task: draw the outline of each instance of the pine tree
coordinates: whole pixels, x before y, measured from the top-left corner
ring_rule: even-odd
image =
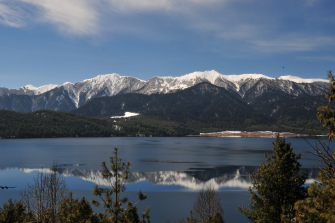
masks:
[[[335,154],[330,147],[330,142],[335,139],[335,114],[334,105],[330,104],[335,100],[335,78],[330,70],[327,77],[330,83],[329,85],[330,93],[326,93],[325,95],[329,100],[328,104],[324,106],[319,107],[318,110],[317,116],[321,123],[323,123],[323,127],[329,128],[328,129],[329,144],[317,138],[315,133],[314,133],[316,141],[315,146],[310,144],[314,151],[314,155],[318,157],[320,161],[323,165],[320,169],[325,175],[329,179],[335,179]]]
[[[100,202],[93,200],[91,201],[94,205],[98,206],[102,203],[105,209],[104,212],[111,217],[112,221],[116,223],[123,222],[132,222],[134,223],[139,222],[143,223],[150,222],[150,217],[149,215],[150,209],[147,207],[146,211],[142,215],[142,221],[140,221],[137,211],[136,204],[143,200],[144,200],[148,197],[140,191],[138,193],[138,201],[134,204],[128,201],[128,198],[121,198],[121,194],[126,190],[125,181],[129,178],[129,174],[130,162],[122,162],[122,158],[118,158],[118,148],[114,148],[114,156],[110,157],[110,171],[106,165],[103,161],[101,166],[103,171],[102,175],[104,179],[108,179],[111,184],[111,189],[107,188],[99,188],[98,186],[94,187],[93,192],[94,195],[98,196],[103,200]],[[122,207],[127,202],[127,208]]]
[[[308,195],[309,197],[305,200],[301,200],[296,202],[294,206],[295,216],[287,216],[287,222],[294,222],[305,223],[309,222],[312,223],[316,222],[321,223],[330,223],[335,222],[335,178],[328,179],[326,175],[322,172],[320,172],[318,177],[318,181],[314,182],[308,189]]]
[[[327,105],[319,107],[318,110],[317,116],[323,126],[328,128],[328,133],[329,141],[328,143],[316,137],[315,146],[311,145],[314,150],[313,154],[319,158],[323,166],[319,166],[321,171],[318,176],[318,181],[314,182],[308,189],[308,199],[297,201],[294,206],[295,215],[286,215],[285,217],[287,222],[300,222],[298,223],[313,222],[328,223],[335,222],[335,154],[330,147],[330,142],[335,139],[335,111],[330,107],[335,98],[335,78],[330,70],[327,78],[330,79],[330,92],[325,95],[329,100]]]
[[[244,214],[253,222],[263,223],[270,222],[282,222],[283,215],[294,214],[293,204],[297,201],[306,198],[307,189],[303,186],[307,177],[306,173],[299,174],[301,164],[297,161],[301,158],[301,154],[297,155],[294,153],[290,143],[286,143],[284,139],[280,139],[278,134],[275,141],[273,144],[273,154],[269,158],[265,152],[266,164],[262,163],[260,169],[251,175],[252,187],[249,187],[249,191],[251,195],[251,204],[249,204],[250,209],[248,209],[243,206],[238,208],[239,211]]]
[[[4,203],[3,208],[0,207],[0,223],[5,223],[24,222],[34,222],[34,218],[32,214],[26,212],[26,206],[20,201],[14,201],[13,203],[12,199],[11,199]]]
[[[334,116],[335,118],[335,112],[330,106],[332,102],[335,98],[335,78],[332,73],[332,71],[329,71],[327,77],[328,78],[330,83],[329,85],[330,93],[326,93],[325,96],[329,99],[329,103],[327,105],[319,107],[318,110],[317,116],[320,121],[320,123],[323,123],[323,127],[324,127],[328,128],[329,132],[328,134],[329,138],[330,142],[331,141],[335,139],[335,121]]]
[[[72,197],[72,193],[70,193],[69,197],[65,199],[61,205],[60,209],[58,213],[58,222],[69,222],[84,223],[89,222],[93,223],[97,223],[99,222],[99,218],[94,213],[89,203],[84,196],[79,202],[79,199],[73,199]]]

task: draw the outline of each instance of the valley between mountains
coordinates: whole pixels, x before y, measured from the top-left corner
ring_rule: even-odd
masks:
[[[274,78],[259,74],[223,75],[215,71],[196,72],[179,77],[154,77],[146,82],[132,77],[123,77],[117,74],[100,75],[94,78],[73,84],[65,82],[62,86],[54,85],[49,85],[36,88],[30,85],[17,89],[0,88],[0,119],[7,119],[0,122],[0,137],[53,137],[76,136],[108,136],[112,135],[127,136],[145,135],[162,136],[173,136],[196,135],[202,132],[208,132],[229,130],[256,131],[285,131],[299,133],[311,133],[311,125],[320,135],[323,130],[316,117],[317,108],[328,103],[324,95],[328,88],[328,81],[321,79],[306,79],[290,76]],[[123,116],[127,112],[140,113],[137,116],[112,120],[111,116]],[[23,124],[19,121],[22,117],[27,120]],[[49,127],[48,134],[42,129]],[[13,123],[21,127],[14,129]],[[58,122],[60,117],[62,125]]]

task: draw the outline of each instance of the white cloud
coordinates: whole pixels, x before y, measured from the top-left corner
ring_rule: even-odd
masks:
[[[314,62],[315,60],[328,61],[335,62],[335,56],[305,56],[300,58],[307,60],[312,61]]]
[[[288,18],[281,12],[286,12],[283,7],[278,14],[276,4],[265,4],[261,1],[241,0],[0,0],[0,24],[17,28],[34,23],[52,24],[63,34],[77,35],[81,36],[111,33],[120,33],[128,35],[154,38],[159,39],[179,37],[177,32],[195,32],[206,37],[213,37],[220,43],[230,44],[237,41],[252,50],[263,52],[276,52],[309,51],[329,45],[334,46],[332,38],[319,36],[309,30],[316,30],[324,17],[318,19],[308,14],[310,9],[302,9],[290,16],[293,20],[304,21],[300,26],[296,25],[294,30],[286,27]],[[302,6],[316,4],[317,0],[303,0],[295,5],[298,10]],[[328,25],[331,18],[327,18],[327,22],[322,22]]]
[[[264,32],[262,32],[262,27],[259,26],[254,24],[237,24],[236,26],[230,27],[225,30],[221,31],[218,35],[223,38],[228,39],[245,39],[245,40],[256,37],[256,36],[260,36],[260,34]]]
[[[186,10],[195,6],[210,6],[217,3],[221,3],[227,1],[225,0],[171,0],[105,0],[111,4],[112,8],[125,12],[134,11],[150,11],[154,10],[173,11],[177,11]]]
[[[93,35],[99,33],[102,26],[109,26],[102,21],[104,18],[113,23],[109,18],[114,18],[123,13],[132,13],[131,15],[138,13],[145,13],[150,11],[178,12],[182,15],[191,12],[194,7],[210,7],[214,4],[224,2],[228,0],[153,0],[79,0],[13,0],[9,1],[5,0],[0,0],[0,23],[8,26],[17,27],[22,27],[31,22],[46,23],[53,24],[60,31],[64,34],[85,35]],[[115,27],[115,23],[111,25]]]
[[[20,9],[10,2],[8,1],[2,1],[0,0],[0,24],[2,24],[13,27],[17,27],[16,28],[24,26],[24,19],[25,15]]]
[[[38,16],[34,18],[39,22],[48,22],[53,24],[57,26],[60,31],[72,34],[83,35],[88,35],[95,34],[98,29],[98,16],[92,1],[88,0],[24,0],[17,0],[34,6],[38,8]]]
[[[311,36],[289,35],[279,37],[272,39],[254,40],[250,43],[254,44],[254,48],[260,51],[265,52],[280,52],[301,51],[310,51],[314,50],[323,46],[334,46],[335,44],[332,38],[328,37],[318,36]]]

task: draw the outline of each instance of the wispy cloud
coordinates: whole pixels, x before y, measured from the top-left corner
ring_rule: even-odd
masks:
[[[24,26],[25,24],[24,20],[25,16],[25,15],[24,11],[23,11],[12,2],[8,1],[0,1],[0,24],[4,24],[4,25],[18,28]]]
[[[312,61],[314,62],[315,60],[326,61],[335,62],[335,56],[305,56],[300,58],[303,58],[301,59]]]
[[[116,16],[110,14],[117,13],[140,13],[152,11],[162,11],[166,12],[177,11],[185,13],[194,7],[203,6],[207,7],[219,2],[224,2],[221,0],[185,0],[181,1],[177,0],[99,0],[92,1],[88,0],[10,0],[0,0],[0,23],[8,26],[17,27],[27,26],[29,22],[48,23],[54,25],[59,31],[66,34],[83,35],[93,35],[98,34],[103,23],[100,19]]]
[[[43,23],[49,23],[53,24],[62,32],[73,34],[82,35],[91,35],[96,33],[98,28],[98,17],[97,12],[93,3],[95,1],[85,0],[56,0],[58,1],[50,0],[18,0],[24,3],[29,4],[37,8],[37,15],[33,20]]]
[[[172,11],[179,11],[183,10],[184,11],[188,9],[189,8],[200,6],[210,6],[214,4],[226,2],[228,0],[182,0],[184,1],[176,0],[154,0],[156,1],[150,0],[106,0],[113,8],[123,12],[136,11],[151,11],[155,10]]]
[[[218,43],[231,44],[233,40],[235,45],[238,41],[249,49],[261,52],[273,52],[310,51],[328,45],[334,46],[331,35],[327,33],[316,34],[313,30],[318,30],[320,26],[327,27],[334,18],[328,16],[325,22],[325,15],[315,14],[311,6],[319,4],[317,0],[304,0],[296,2],[284,1],[286,3],[265,3],[261,0],[147,0],[0,0],[0,24],[17,28],[34,23],[50,24],[63,34],[82,36],[88,36],[115,33],[124,33],[128,35],[146,35],[151,37],[157,35],[157,39],[162,38],[161,31],[165,29],[167,34],[171,36],[178,36],[180,30],[187,32],[193,32],[216,39]],[[288,8],[294,9],[289,14]],[[162,20],[166,24],[159,24]],[[290,25],[296,21],[296,25]]]
[[[258,49],[259,51],[266,52],[278,52],[307,51],[311,51],[321,47],[326,46],[330,47],[335,45],[334,41],[331,37],[323,36],[316,36],[318,35],[312,36],[290,35],[279,37],[273,39],[253,40],[252,42],[254,45],[254,49]]]

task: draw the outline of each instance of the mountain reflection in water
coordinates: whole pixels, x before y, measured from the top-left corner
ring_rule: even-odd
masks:
[[[146,172],[130,172],[130,177],[126,183],[134,185],[138,184],[141,182],[149,182],[153,185],[177,186],[185,190],[201,190],[211,186],[218,190],[223,190],[248,189],[251,184],[250,175],[254,172],[256,172],[259,167],[255,166],[220,166],[222,167],[208,168],[202,168],[190,169],[186,171],[168,171]],[[108,180],[103,178],[100,170],[91,170],[76,168],[61,168],[57,171],[65,177],[74,177],[86,181],[91,182],[96,185],[105,186],[111,186]],[[305,184],[309,184],[314,182],[320,169],[314,168],[301,169],[301,171],[307,171],[308,175],[308,179]],[[36,171],[44,172],[48,173],[52,171],[48,168],[39,168],[37,169],[21,168],[16,169],[28,173],[32,173]],[[3,168],[2,171],[10,170],[11,169]],[[138,190],[141,189],[139,184]],[[71,165],[74,166],[81,166],[79,165]],[[65,164],[60,166],[66,166]]]

